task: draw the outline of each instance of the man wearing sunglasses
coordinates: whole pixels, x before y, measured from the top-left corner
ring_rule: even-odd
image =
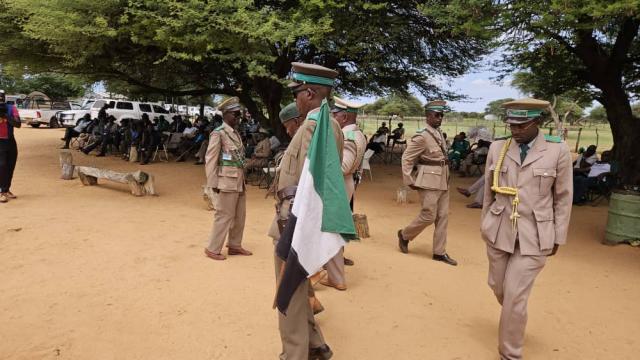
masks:
[[[402,156],[402,169],[404,184],[418,191],[421,205],[421,210],[418,216],[408,225],[397,233],[401,253],[408,253],[408,244],[428,226],[435,224],[433,239],[433,260],[456,266],[457,262],[446,253],[447,230],[449,206],[449,165],[446,143],[440,128],[444,114],[448,109],[445,101],[437,100],[426,103],[426,128],[411,138]]]
[[[527,316],[527,302],[535,279],[545,265],[548,256],[554,255],[560,245],[565,243],[569,224],[572,201],[572,163],[568,147],[559,137],[545,137],[539,129],[544,112],[551,105],[546,101],[527,98],[505,103],[506,121],[513,136],[493,142],[487,157],[485,175],[485,189],[481,221],[481,235],[486,244],[489,263],[488,282],[502,308],[499,326],[499,353],[502,360],[521,359]]]
[[[212,188],[218,194],[215,203],[215,220],[209,239],[209,244],[204,251],[206,256],[215,260],[225,260],[226,258],[222,253],[223,244],[228,237],[228,255],[241,255],[248,256],[253,254],[242,247],[242,240],[245,223],[246,205],[246,189],[244,173],[245,151],[240,135],[237,130],[241,117],[241,109],[238,97],[232,97],[221,103],[218,108],[222,113],[224,123],[211,132],[209,144],[205,156],[205,168],[207,179],[207,186]]]
[[[290,207],[302,172],[305,159],[317,122],[309,119],[319,111],[323,100],[330,98],[335,79],[338,73],[334,70],[318,65],[293,62],[292,68],[291,82],[288,86],[293,94],[299,115],[296,120],[305,119],[296,130],[280,164],[276,188],[276,216],[269,231],[269,235],[273,240],[276,246],[289,214]],[[331,358],[332,353],[325,341],[319,326],[315,321],[313,312],[309,303],[309,298],[312,294],[309,281],[303,281],[292,296],[288,307],[286,316],[279,312],[279,329],[283,348],[279,359],[300,359],[323,360]],[[340,125],[334,120],[330,120],[340,156],[343,150],[343,137]],[[275,255],[276,269],[280,269],[284,261]],[[279,285],[280,272],[276,271],[276,280]]]

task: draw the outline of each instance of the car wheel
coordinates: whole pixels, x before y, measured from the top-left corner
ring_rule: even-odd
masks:
[[[29,125],[34,128],[39,128],[40,126],[40,124],[38,123],[33,123]]]
[[[49,126],[51,128],[57,128],[59,127],[59,123],[57,119],[58,118],[53,117],[50,119]]]

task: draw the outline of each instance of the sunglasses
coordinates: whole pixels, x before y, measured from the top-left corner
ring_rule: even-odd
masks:
[[[307,91],[313,94],[317,92],[310,88],[304,88],[302,89],[296,89],[292,90],[292,94],[295,100],[296,99],[297,99],[298,94],[299,94],[302,92]]]

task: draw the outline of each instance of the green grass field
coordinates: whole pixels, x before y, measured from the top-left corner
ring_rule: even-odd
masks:
[[[500,121],[491,121],[480,119],[449,119],[445,116],[442,127],[443,132],[447,133],[449,139],[452,139],[454,135],[462,131],[468,132],[470,128],[477,126],[484,126],[493,131],[496,137],[504,136],[510,134],[504,123]],[[579,147],[585,148],[589,145],[594,144],[598,146],[598,153],[612,148],[613,142],[611,131],[608,124],[590,124],[582,127],[582,131],[580,135]],[[358,123],[368,137],[375,132],[382,122],[386,122],[389,127],[388,116],[374,116],[359,116]],[[424,128],[424,118],[416,117],[405,117],[402,121],[406,131],[406,137],[410,137],[418,130]],[[580,126],[569,127],[568,138],[568,144],[572,152],[576,150],[576,144]],[[544,128],[545,133],[549,133],[549,128]],[[396,122],[391,125],[392,129],[396,127]]]

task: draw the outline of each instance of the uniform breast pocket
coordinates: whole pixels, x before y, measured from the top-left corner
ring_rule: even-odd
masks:
[[[238,188],[238,178],[240,174],[241,169],[236,167],[228,166],[220,166],[218,173],[219,177],[218,184],[218,190],[227,190],[236,191]]]
[[[421,188],[428,189],[440,189],[443,170],[442,166],[419,165],[416,180],[416,185]]]
[[[545,195],[549,194],[554,183],[556,178],[556,169],[548,168],[533,168],[533,173],[535,181],[538,183],[539,191],[539,195]]]
[[[508,184],[506,184],[506,180],[507,166],[503,165],[499,170],[500,172],[500,176],[499,180],[500,186],[508,186]],[[489,170],[491,175],[491,181],[493,181],[494,174],[496,170],[496,165],[495,163],[490,166]]]
[[[283,159],[281,166],[281,171],[284,171],[286,174],[291,175],[296,175],[297,173],[298,157],[298,152],[296,151],[297,152],[286,153]]]

